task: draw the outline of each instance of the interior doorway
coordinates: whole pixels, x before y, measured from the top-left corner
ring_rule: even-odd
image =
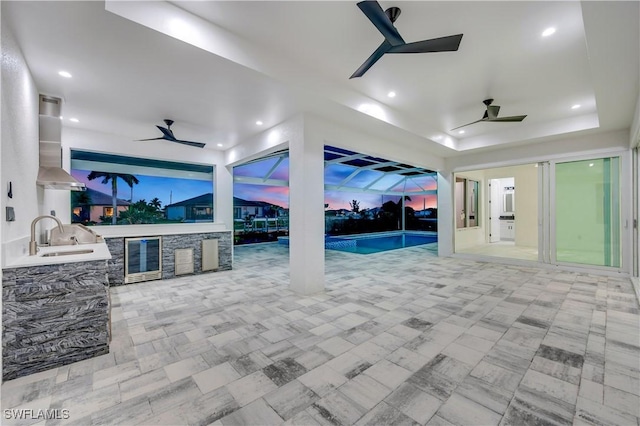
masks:
[[[502,242],[515,244],[515,233],[516,229],[515,222],[515,178],[511,176],[494,179],[489,179],[489,208],[490,212],[489,219],[489,242],[492,243]]]
[[[459,253],[474,254],[538,261],[538,171],[537,164],[527,164],[525,165],[486,169],[456,174],[456,185],[463,179],[476,182],[479,191],[476,195],[479,201],[477,217],[480,219],[472,226],[463,227],[457,226],[455,238],[455,251]],[[465,198],[456,195],[454,202],[458,203]],[[461,206],[456,205],[457,212]]]

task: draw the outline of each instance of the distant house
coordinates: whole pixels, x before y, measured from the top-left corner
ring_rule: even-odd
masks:
[[[382,209],[378,207],[376,207],[369,209],[365,209],[361,211],[361,216],[366,219],[374,219],[379,216],[382,210]]]
[[[113,216],[113,208],[112,195],[108,194],[89,188],[83,192],[78,194],[76,203],[72,208],[72,223],[85,222],[89,221],[98,223],[101,222],[100,216],[110,218]],[[127,210],[130,202],[117,198],[116,203],[118,213]]]
[[[184,222],[188,222],[213,221],[213,193],[208,193],[165,206],[165,211],[167,219],[172,220],[180,220]]]
[[[346,217],[353,213],[351,210],[343,209],[338,209],[336,210],[325,210],[325,214],[328,216],[345,217]]]
[[[415,217],[422,218],[436,218],[437,216],[437,209],[433,208],[430,208],[421,210],[415,212]]]
[[[267,217],[283,216],[285,211],[289,209],[282,209],[281,207],[262,201],[257,201],[245,200],[237,197],[233,197],[234,213],[234,220],[243,220],[249,217],[254,217],[258,218]]]

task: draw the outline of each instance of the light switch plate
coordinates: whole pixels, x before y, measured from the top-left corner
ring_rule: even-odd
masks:
[[[6,221],[11,222],[11,221],[15,221],[15,215],[14,208],[12,207],[7,206],[6,209]]]

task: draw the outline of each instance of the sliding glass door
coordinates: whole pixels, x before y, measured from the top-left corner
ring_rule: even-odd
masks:
[[[621,209],[620,188],[621,162],[619,156],[577,161],[552,163],[551,191],[552,203],[551,215],[552,219],[551,234],[551,263],[573,263],[589,265],[620,268],[622,251],[621,236]]]
[[[600,157],[576,157],[569,159],[544,161],[534,164],[471,171],[455,176],[455,253],[473,254],[536,261],[547,264],[582,265],[596,269],[611,269],[631,272],[631,236],[629,220],[632,212],[630,199],[620,194],[631,194],[631,163],[629,155],[623,151]],[[468,222],[475,209],[468,207],[473,187],[468,186],[467,174],[478,181],[488,196],[481,197],[481,212],[478,222]]]

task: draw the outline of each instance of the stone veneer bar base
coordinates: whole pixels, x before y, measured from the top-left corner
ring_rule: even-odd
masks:
[[[3,380],[12,379],[108,353],[108,336],[109,307],[105,260],[30,267],[4,269],[2,278],[3,302],[3,334],[2,338]]]
[[[174,258],[176,249],[194,248],[194,275],[199,274],[232,269],[232,243],[231,232],[226,231],[201,233],[162,235],[162,278],[166,279],[175,277],[175,265]],[[124,285],[124,237],[115,237],[111,238],[107,237],[105,240],[112,256],[108,263],[109,285],[112,286]],[[202,272],[202,245],[201,241],[207,239],[218,239],[219,263],[219,268],[214,271],[210,271]],[[144,235],[149,237],[154,235]]]

